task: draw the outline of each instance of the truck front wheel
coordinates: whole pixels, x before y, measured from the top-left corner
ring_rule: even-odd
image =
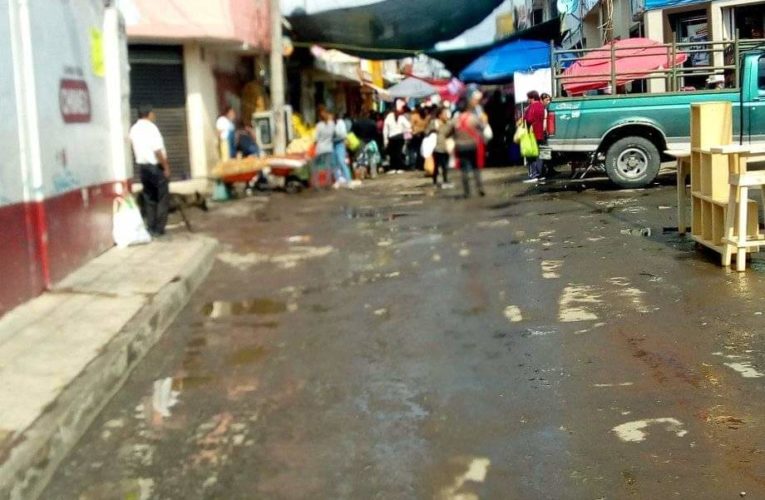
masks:
[[[659,172],[660,164],[660,155],[656,146],[650,141],[642,137],[634,136],[622,138],[610,146],[606,155],[606,171],[610,179],[616,184],[624,188],[636,188],[645,187],[653,181]]]

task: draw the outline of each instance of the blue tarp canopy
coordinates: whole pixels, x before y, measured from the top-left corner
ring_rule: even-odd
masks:
[[[652,10],[669,8],[678,7],[699,3],[705,3],[707,0],[645,0],[645,10]]]
[[[550,67],[550,44],[538,41],[528,40],[516,40],[491,50],[474,61],[460,73],[459,78],[464,82],[485,84],[502,83],[512,80],[514,73]]]

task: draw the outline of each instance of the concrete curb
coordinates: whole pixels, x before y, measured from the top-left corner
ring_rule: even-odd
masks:
[[[157,292],[87,366],[62,392],[53,404],[22,434],[17,438],[7,456],[0,456],[0,498],[17,500],[38,498],[61,462],[82,436],[104,407],[122,386],[137,365],[170,325],[188,302],[192,294],[203,281],[213,266],[218,245],[217,241],[205,237],[204,243],[193,257],[189,266]]]

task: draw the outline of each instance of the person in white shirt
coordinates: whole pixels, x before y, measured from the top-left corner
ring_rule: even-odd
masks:
[[[235,128],[236,112],[230,105],[216,121],[216,129],[219,135],[221,150],[221,159],[225,160],[236,157],[236,149],[235,138],[236,126]]]
[[[405,145],[405,135],[411,133],[411,125],[405,115],[405,104],[403,100],[397,100],[394,109],[385,117],[383,128],[383,134],[384,144],[390,159],[389,169],[395,171],[403,170],[404,166],[403,149]]]
[[[347,164],[347,160],[348,156],[346,146],[346,141],[349,131],[345,122],[343,119],[337,119],[335,123],[335,127],[333,139],[333,144],[334,160],[336,164],[336,169],[340,174],[340,178],[336,179],[342,184],[349,183],[352,179],[349,168]]]
[[[140,177],[143,188],[142,196],[144,201],[145,213],[148,231],[154,236],[164,236],[167,221],[169,202],[169,185],[170,169],[163,138],[155,123],[156,116],[151,106],[147,105],[140,105],[138,111],[139,120],[131,127],[129,133],[136,164],[140,172]]]

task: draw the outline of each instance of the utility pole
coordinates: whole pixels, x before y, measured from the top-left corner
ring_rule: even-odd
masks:
[[[284,154],[286,150],[286,132],[284,115],[285,95],[283,48],[282,20],[279,0],[270,0],[271,37],[270,72],[270,81],[271,101],[275,119],[274,154]]]

